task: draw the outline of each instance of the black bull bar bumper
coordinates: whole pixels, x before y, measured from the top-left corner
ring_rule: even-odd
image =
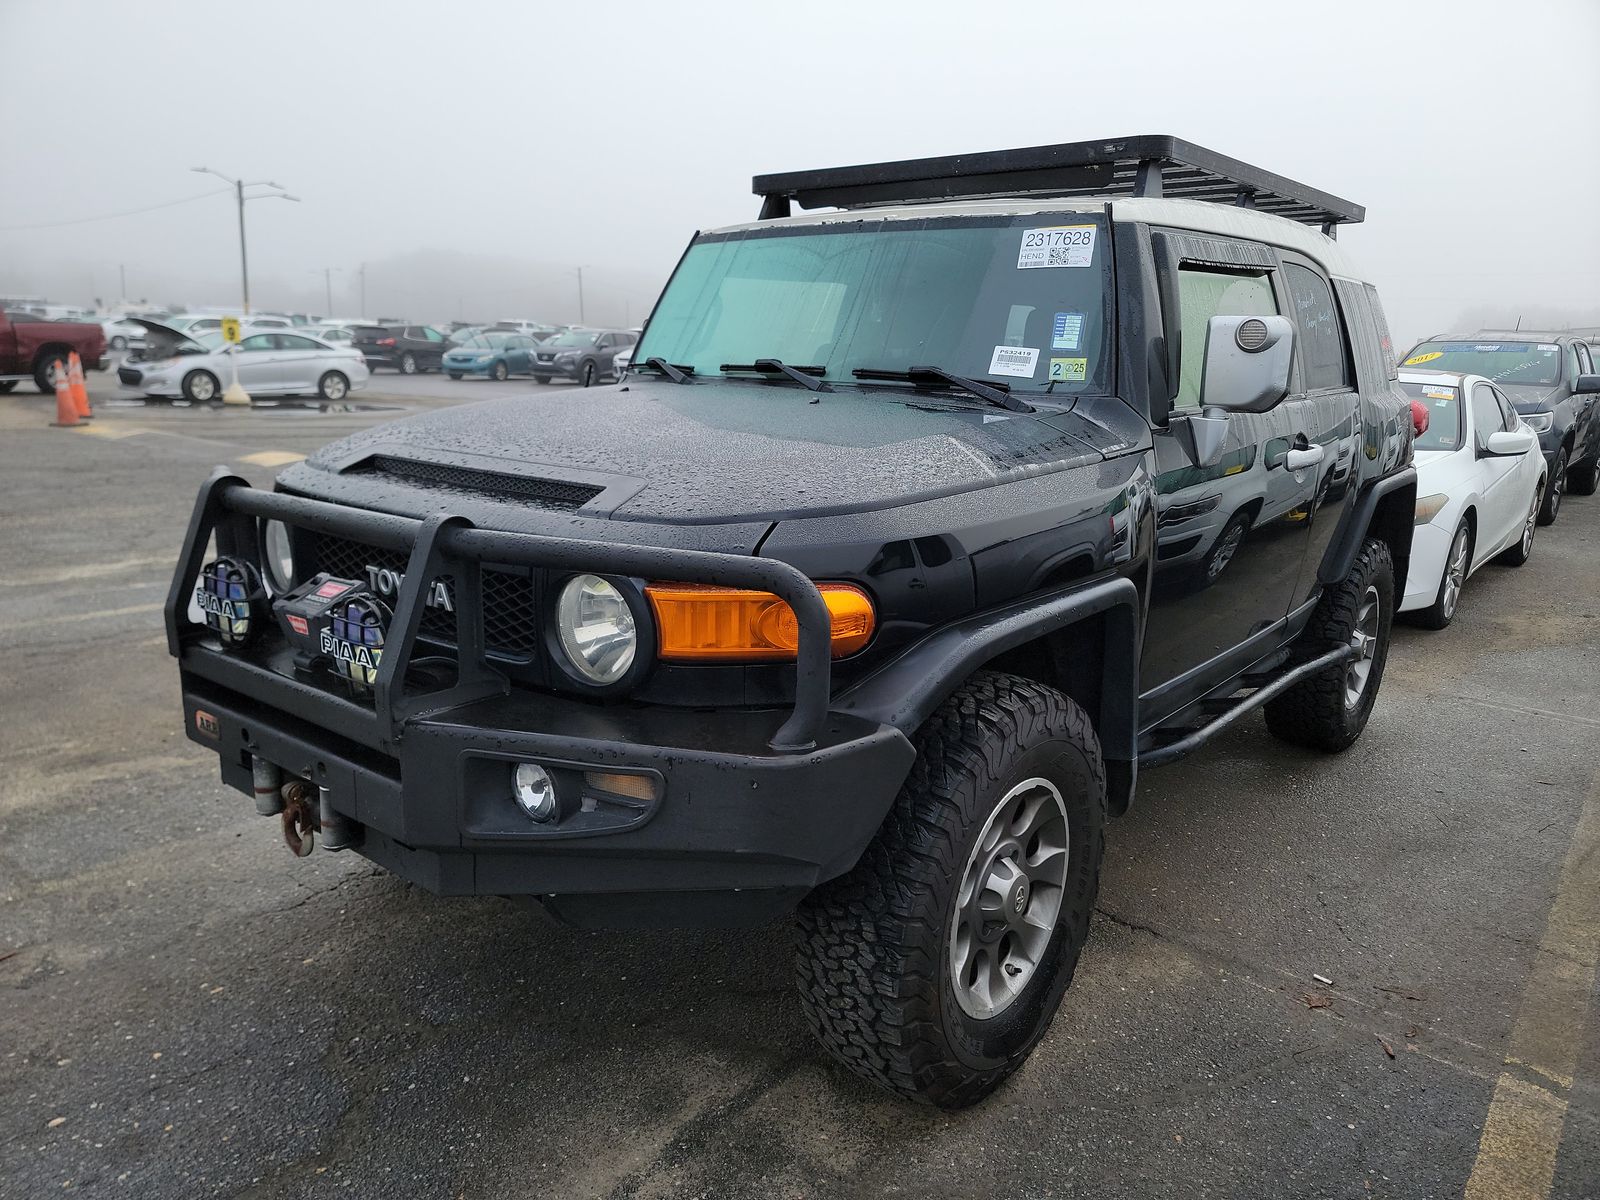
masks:
[[[219,468],[201,488],[164,609],[169,650],[179,660],[188,735],[219,753],[224,781],[248,794],[256,758],[313,782],[340,815],[359,825],[361,854],[437,893],[542,895],[564,917],[608,923],[756,921],[788,907],[815,884],[849,869],[878,828],[915,755],[905,735],[892,725],[831,708],[829,613],[815,585],[794,567],[768,558],[614,544],[478,529],[457,515],[412,519],[261,490]],[[793,608],[800,628],[791,709],[698,711],[589,701],[515,689],[485,656],[480,573],[485,562],[753,588],[777,594]],[[260,561],[261,523],[271,520],[405,554],[408,562],[370,698],[351,697],[332,676],[296,675],[290,651],[269,631],[266,645],[228,652],[189,612],[189,599],[213,537],[218,553]],[[525,760],[580,777],[585,771],[644,772],[662,781],[656,802],[621,825],[537,826],[516,809],[510,786],[512,765]],[[455,582],[458,664],[448,684],[407,678],[430,583],[444,574]]]

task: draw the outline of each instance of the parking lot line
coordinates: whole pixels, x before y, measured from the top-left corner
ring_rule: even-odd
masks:
[[[1486,1117],[1475,1162],[1464,1193],[1465,1200],[1544,1200],[1550,1194],[1589,1005],[1600,960],[1600,780],[1598,776],[1591,784],[1568,848],[1557,889],[1521,1000],[1500,1075]]]
[[[262,451],[242,456],[239,461],[265,467],[275,467],[301,461],[305,458],[305,454],[285,451]]]

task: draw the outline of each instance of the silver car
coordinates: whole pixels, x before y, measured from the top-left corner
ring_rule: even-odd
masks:
[[[233,380],[235,369],[242,388],[253,396],[313,394],[334,402],[365,386],[371,376],[359,350],[340,348],[298,331],[252,331],[235,347],[223,342],[220,333],[204,332],[192,336],[155,322],[140,321],[148,331],[146,361],[122,364],[118,369],[119,382],[150,396],[186,399],[197,404],[218,400]]]

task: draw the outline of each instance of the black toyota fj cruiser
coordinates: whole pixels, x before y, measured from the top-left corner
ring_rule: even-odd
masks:
[[[625,381],[576,407],[501,400],[436,412],[350,436],[284,472],[271,494],[219,469],[202,488],[165,610],[191,737],[219,752],[223,779],[281,818],[292,849],[348,848],[437,893],[523,895],[576,924],[756,923],[798,909],[798,991],[815,1034],[849,1068],[896,1092],[952,1108],[978,1101],[1018,1066],[1045,1030],[1070,980],[1094,910],[1107,817],[1128,809],[1138,768],[1173,760],[1258,706],[1276,736],[1325,752],[1345,749],[1362,733],[1378,689],[1412,538],[1411,428],[1379,302],[1330,235],[1360,207],[1174,138],[1145,137],[760,177],[761,220],[695,236],[657,304]]]

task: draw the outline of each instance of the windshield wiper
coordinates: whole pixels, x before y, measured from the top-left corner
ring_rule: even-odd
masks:
[[[857,379],[907,381],[921,387],[941,383],[961,388],[990,403],[1015,412],[1030,413],[1035,410],[1010,394],[1008,384],[993,385],[948,372],[936,366],[913,366],[904,371],[857,368],[851,373]]]
[[[813,392],[830,392],[834,390],[829,384],[817,377],[825,373],[826,368],[822,366],[792,366],[773,358],[761,358],[750,364],[722,364],[720,369],[723,373],[738,372],[748,372],[764,374],[781,374],[801,384]]]
[[[687,365],[678,365],[670,363],[660,357],[650,357],[641,363],[632,365],[634,370],[647,367],[657,370],[676,384],[693,384],[694,367]]]

